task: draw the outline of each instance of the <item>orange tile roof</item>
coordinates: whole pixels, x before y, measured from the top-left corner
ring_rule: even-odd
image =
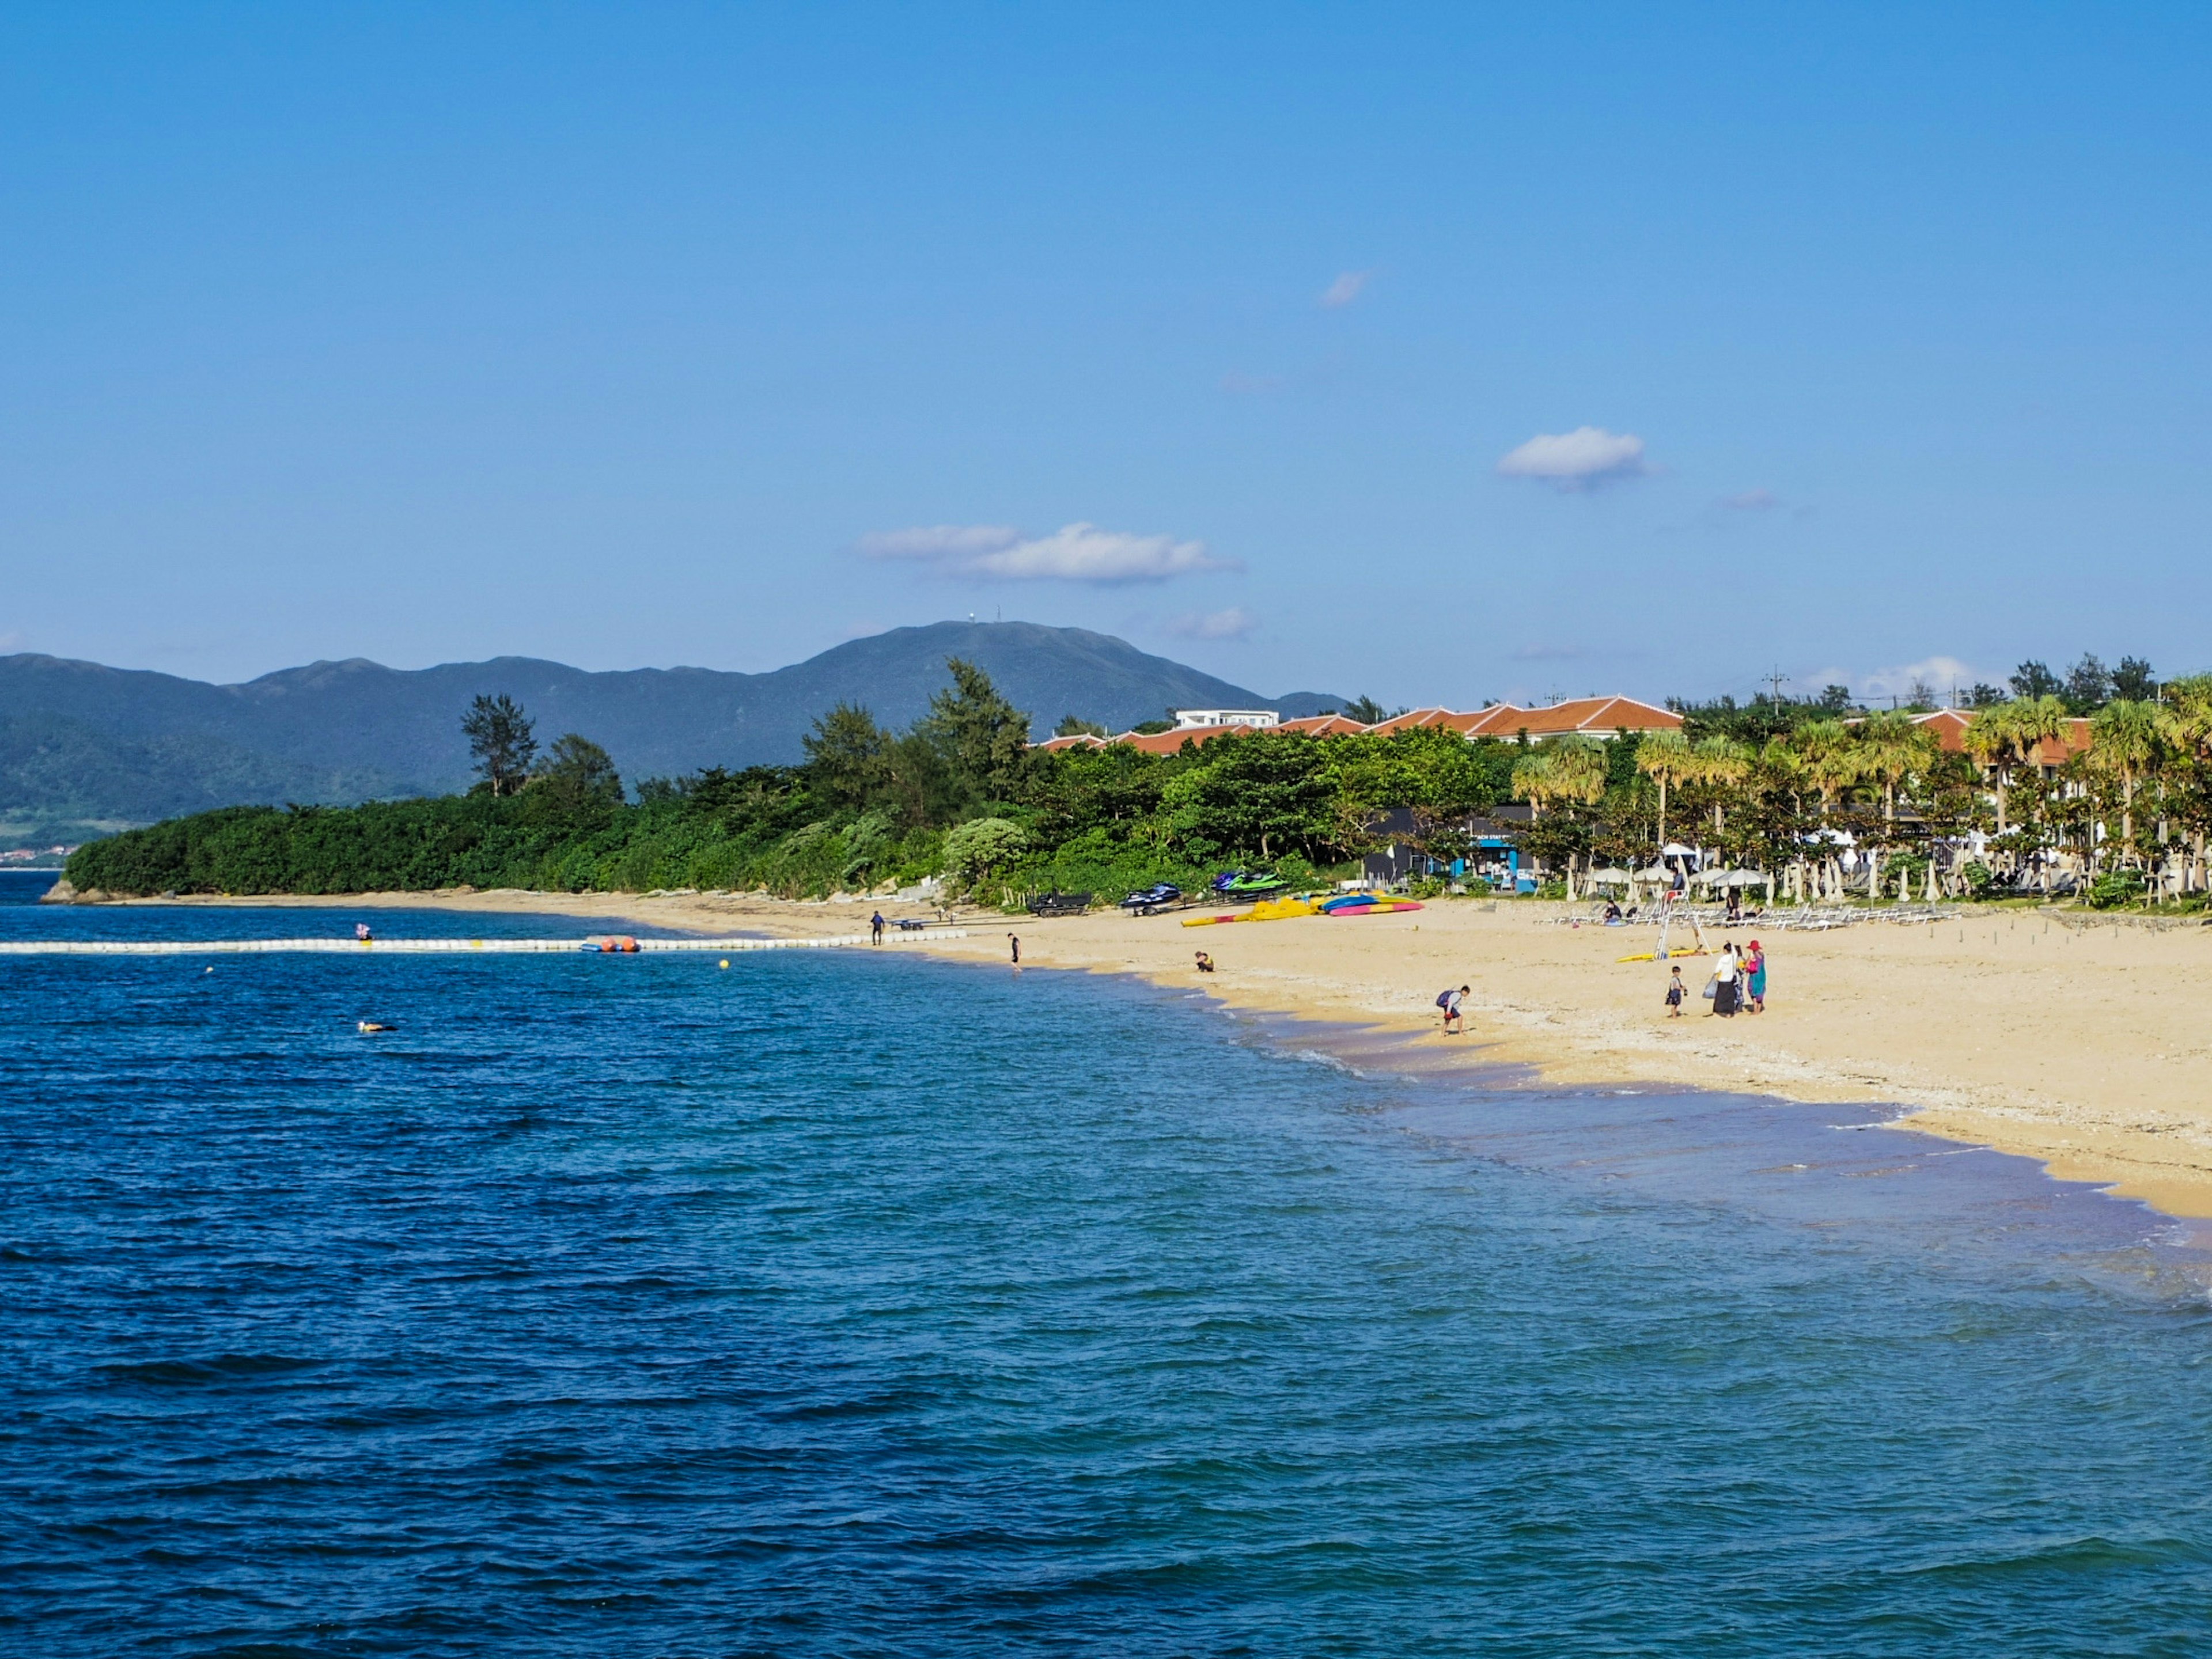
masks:
[[[1030,746],[1038,750],[1055,751],[1080,747],[1106,747],[1108,740],[1088,733],[1079,733],[1063,736],[1057,736]]]
[[[1250,735],[1265,729],[1232,725],[1174,729],[1157,733],[1142,734],[1133,732],[1121,734],[1111,740],[1117,744],[1126,744],[1145,753],[1166,756],[1179,753],[1185,741],[1201,744],[1225,736]]]
[[[1316,737],[1330,736],[1365,732],[1371,728],[1338,713],[1279,722],[1274,727],[1263,729],[1280,732],[1297,732]]]
[[[1547,708],[1518,711],[1518,717],[1503,720],[1492,728],[1500,735],[1525,730],[1532,737],[1622,731],[1644,731],[1681,728],[1683,717],[1673,711],[1620,696],[1568,700]]]
[[[1972,712],[1955,709],[1944,709],[1914,716],[1914,724],[1934,730],[1940,747],[1945,752],[1954,753],[1964,752],[1964,732],[1972,724],[1974,717]]]
[[[1683,720],[1672,711],[1625,696],[1576,699],[1543,708],[1525,708],[1504,702],[1463,714],[1438,706],[1410,711],[1370,726],[1339,714],[1285,720],[1271,728],[1230,726],[1179,728],[1152,734],[1126,732],[1107,741],[1127,744],[1149,754],[1170,755],[1179,752],[1185,740],[1202,744],[1225,735],[1294,734],[1319,738],[1367,732],[1385,735],[1415,728],[1448,729],[1471,738],[1480,736],[1510,738],[1526,730],[1531,737],[1679,728]],[[1095,737],[1054,738],[1035,746],[1050,750],[1101,744]]]
[[[1501,702],[1470,714],[1456,717],[1451,724],[1468,738],[1502,736],[1513,730],[1526,712],[1516,705]]]
[[[2040,766],[2057,766],[2076,756],[2086,752],[2093,746],[2092,723],[2087,718],[2072,717],[2064,720],[2064,730],[2058,738],[2041,741],[2029,752],[2028,758],[2032,763]]]
[[[1440,724],[1455,717],[1451,711],[1439,707],[1411,710],[1376,724],[1368,729],[1382,735],[1389,735],[1398,731]]]
[[[2092,722],[2086,717],[2069,717],[2064,723],[2064,732],[2057,738],[2037,744],[2027,757],[2031,764],[2057,766],[2093,747]],[[1952,753],[1964,752],[1964,735],[1981,711],[1944,709],[1913,717],[1916,724],[1936,730],[1941,749]]]

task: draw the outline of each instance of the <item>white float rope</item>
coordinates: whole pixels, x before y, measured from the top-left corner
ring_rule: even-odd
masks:
[[[870,933],[812,938],[759,939],[633,938],[628,935],[595,935],[581,939],[213,939],[192,941],[48,940],[0,940],[0,955],[101,955],[167,956],[266,953],[477,954],[558,953],[623,954],[662,951],[726,952],[784,949],[869,946]],[[884,944],[916,943],[927,939],[965,939],[966,929],[941,928],[884,933]]]

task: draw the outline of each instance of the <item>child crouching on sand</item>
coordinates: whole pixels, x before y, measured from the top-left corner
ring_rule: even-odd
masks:
[[[1686,994],[1680,965],[1675,965],[1671,970],[1671,977],[1666,991],[1665,1000],[1670,1018],[1682,1018],[1682,1007]]]

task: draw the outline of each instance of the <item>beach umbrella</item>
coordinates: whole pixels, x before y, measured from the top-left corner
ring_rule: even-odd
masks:
[[[1586,872],[1586,879],[1594,883],[1620,884],[1628,883],[1635,878],[1631,872],[1622,869],[1612,867],[1601,867]]]
[[[1678,842],[1668,842],[1661,850],[1663,857],[1696,856],[1698,849]]]

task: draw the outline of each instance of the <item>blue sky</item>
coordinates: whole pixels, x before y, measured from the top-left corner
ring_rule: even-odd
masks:
[[[2145,8],[315,8],[11,9],[0,39],[0,645],[222,679],[353,654],[406,666],[514,652],[590,665],[775,666],[865,631],[970,613],[1101,628],[1268,692],[1310,686],[1421,703],[1620,689],[1648,696],[1747,693],[1767,671],[1876,690],[2093,652],[2209,666],[2208,189],[2208,13]]]

